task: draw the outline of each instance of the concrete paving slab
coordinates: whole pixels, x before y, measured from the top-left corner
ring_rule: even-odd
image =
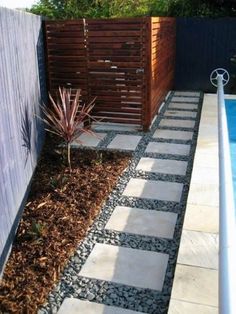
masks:
[[[186,212],[185,214],[184,227],[186,230],[190,230],[206,232],[213,233],[218,233],[219,227],[219,209],[218,207],[214,207],[201,205],[187,204]]]
[[[189,155],[191,146],[187,144],[177,144],[173,143],[157,142],[149,142],[145,151],[147,153],[169,154],[174,155],[180,155],[184,156]]]
[[[168,106],[168,109],[178,109],[191,110],[189,111],[193,110],[197,110],[198,109],[198,105],[197,104],[181,103],[170,102]]]
[[[197,145],[197,153],[200,154],[207,154],[211,156],[211,155],[216,156],[218,156],[218,143],[214,141],[210,140],[205,140],[199,139]]]
[[[213,306],[218,307],[218,271],[216,270],[177,264],[175,272],[175,277],[174,284],[172,290],[172,297],[173,299],[205,305]]]
[[[160,200],[167,201],[179,202],[181,198],[183,188],[183,184],[182,183],[178,183],[165,181],[155,181],[149,180],[132,178],[128,183],[123,193],[124,196],[136,197],[143,198]]]
[[[191,183],[190,189],[188,197],[188,204],[203,205],[215,207],[219,206],[219,187],[217,182],[214,184],[210,184],[205,180],[204,179],[203,183]]]
[[[183,91],[176,91],[175,90],[174,95],[177,96],[192,97],[200,97],[200,92]]]
[[[196,118],[197,114],[196,112],[187,111],[183,111],[175,110],[177,111],[171,110],[166,110],[164,114],[164,116],[178,117],[182,117],[186,118],[184,117]]]
[[[143,136],[131,135],[116,135],[115,137],[107,147],[111,149],[117,149],[128,150],[132,151],[135,150],[138,144],[142,137]]]
[[[194,103],[198,103],[199,101],[199,97],[193,97],[177,96],[173,96],[171,100],[171,101],[176,102],[181,102]]]
[[[92,302],[81,300],[74,298],[66,298],[63,302],[57,314],[141,314],[141,312],[138,312],[121,308],[112,306],[109,306]]]
[[[196,231],[183,230],[182,233],[180,246],[178,256],[178,263],[186,265],[196,266],[213,269],[218,269],[218,235],[213,233],[198,232]]]
[[[191,120],[187,120],[171,119],[162,119],[160,122],[159,126],[164,127],[169,127],[186,128],[194,128],[195,124],[195,121]]]
[[[115,131],[128,131],[132,132],[140,130],[140,128],[138,125],[134,125],[130,124],[128,125],[116,123],[104,122],[93,122],[92,125],[92,129],[94,130]]]
[[[175,213],[135,208],[121,206],[117,206],[113,212],[105,228],[118,231],[148,236],[172,239],[174,234],[175,226],[177,218],[177,214]]]
[[[80,145],[88,147],[96,147],[100,142],[100,141],[104,139],[107,134],[105,133],[98,133],[94,132],[96,136],[90,135],[92,134],[85,133],[81,134],[72,144],[73,145]]]
[[[162,129],[158,129],[154,132],[153,137],[154,138],[172,139],[183,140],[192,140],[193,134],[193,132],[189,131],[184,131],[170,130]]]
[[[211,154],[207,154],[206,150],[201,152],[197,150],[195,153],[194,162],[194,166],[193,170],[196,166],[197,170],[198,168],[202,168],[207,167],[208,169],[210,168],[214,168],[218,173],[218,155]]]
[[[168,314],[213,314],[218,314],[218,308],[216,307],[194,303],[187,302],[179,300],[173,299],[172,298],[169,305]]]
[[[83,266],[79,274],[81,276],[114,282],[141,288],[146,288],[161,291],[163,286],[169,255],[166,254],[129,248],[97,243]]]
[[[163,159],[158,159],[146,157],[145,158],[141,158],[136,168],[136,170],[140,170],[148,172],[160,173],[176,175],[185,175],[186,173],[188,162],[184,161],[173,160]]]
[[[218,171],[214,168],[210,167],[194,167],[192,173],[191,179],[191,183],[202,183],[204,177],[205,177],[208,183],[211,184],[218,182],[219,178],[219,176]]]

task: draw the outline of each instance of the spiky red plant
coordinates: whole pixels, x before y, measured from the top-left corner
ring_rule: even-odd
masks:
[[[84,132],[85,132],[95,135],[89,128],[90,121],[95,119],[91,115],[91,111],[95,104],[95,98],[88,104],[81,104],[80,100],[81,94],[81,89],[78,89],[74,97],[72,97],[72,93],[71,89],[61,88],[59,86],[59,98],[55,101],[50,93],[49,96],[53,108],[43,107],[44,116],[43,120],[49,128],[46,128],[46,130],[57,135],[62,138],[65,142],[67,146],[67,154],[68,164],[71,171],[71,163],[70,150],[71,142]]]

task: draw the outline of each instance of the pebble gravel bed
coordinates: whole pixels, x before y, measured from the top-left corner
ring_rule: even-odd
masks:
[[[169,96],[161,112],[157,117],[149,132],[145,133],[141,132],[119,131],[107,131],[99,130],[98,133],[107,132],[106,137],[101,141],[96,149],[104,149],[114,138],[118,134],[133,134],[142,136],[128,167],[119,179],[115,188],[108,198],[101,211],[91,227],[86,237],[79,245],[74,255],[70,260],[61,277],[60,281],[51,293],[49,294],[47,303],[38,311],[38,314],[48,313],[52,314],[57,313],[65,297],[72,297],[120,307],[126,309],[152,314],[167,313],[177,256],[189,187],[194,156],[201,110],[202,97],[201,93],[198,108],[197,115],[194,129],[190,129],[162,127],[158,126],[162,118],[175,119],[192,120],[189,118],[171,117],[167,117],[163,115],[169,104],[174,94],[173,91]],[[169,259],[163,288],[161,292],[148,289],[143,289],[120,284],[116,283],[82,277],[77,275],[88,257],[96,243],[105,243],[124,247],[133,248],[169,254]],[[152,210],[159,210],[173,212],[178,214],[175,231],[173,239],[158,238],[131,234],[104,229],[114,209],[117,205],[142,208]],[[122,196],[122,194],[131,177],[147,179],[167,181],[183,183],[183,192],[179,203],[164,201],[153,200]],[[187,171],[185,176],[172,175],[140,171],[136,171],[135,169],[141,157],[149,157],[188,161]],[[190,144],[191,147],[189,156],[167,155],[144,152],[150,140],[154,142],[162,142]],[[188,141],[178,140],[166,140],[152,138],[154,132],[157,128],[179,130],[193,131],[193,139]]]

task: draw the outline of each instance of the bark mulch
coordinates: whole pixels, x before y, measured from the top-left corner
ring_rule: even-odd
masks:
[[[89,150],[72,150],[72,172],[70,173],[60,152],[52,148],[52,140],[47,140],[39,163],[35,172],[28,202],[24,210],[13,246],[11,254],[6,266],[0,288],[0,313],[37,313],[37,308],[45,302],[48,294],[59,279],[61,272],[80,241],[85,237],[89,227],[99,212],[102,205],[115,185],[119,176],[128,165],[131,155],[115,152],[101,152]]]

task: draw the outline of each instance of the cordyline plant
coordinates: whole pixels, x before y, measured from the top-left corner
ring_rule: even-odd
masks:
[[[95,104],[95,98],[89,104],[85,104],[81,105],[80,101],[81,93],[81,89],[77,90],[73,99],[71,89],[59,88],[59,98],[55,101],[50,93],[49,95],[52,105],[52,109],[45,106],[42,109],[45,116],[44,116],[43,120],[49,128],[46,128],[46,130],[57,135],[62,138],[65,142],[67,146],[67,155],[68,165],[71,172],[71,156],[70,152],[71,144],[79,135],[85,132],[95,136],[94,132],[89,129],[91,120],[95,120],[90,114]]]

